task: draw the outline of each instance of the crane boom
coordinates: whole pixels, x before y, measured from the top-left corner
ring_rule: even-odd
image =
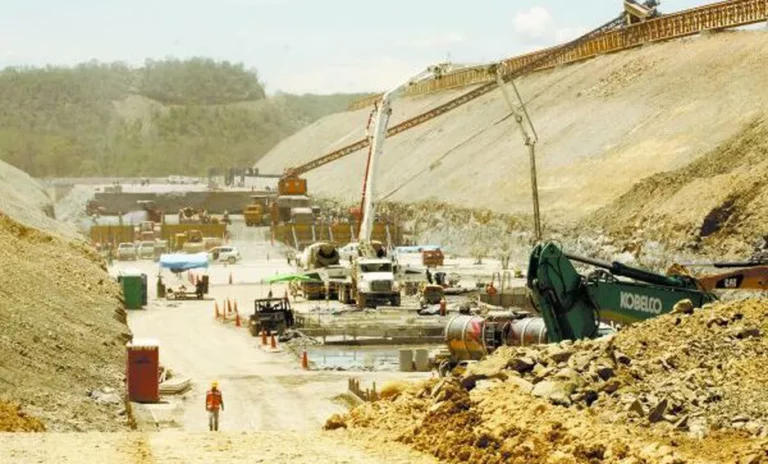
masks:
[[[391,115],[391,104],[394,99],[403,94],[408,87],[428,77],[433,77],[440,74],[439,67],[430,67],[411,78],[406,83],[402,84],[383,94],[378,104],[374,118],[374,127],[372,135],[367,140],[370,147],[364,182],[361,212],[362,213],[360,233],[358,239],[362,256],[376,256],[371,244],[371,240],[375,211],[375,183],[377,176],[377,162],[383,151],[384,141],[387,136],[387,130],[389,119]]]
[[[518,68],[510,70],[503,66],[503,81],[508,82],[513,79],[545,66],[576,47],[581,43],[620,26],[624,23],[625,14],[621,15],[576,39],[561,46],[553,48],[529,61]],[[484,95],[494,90],[498,87],[497,81],[491,81],[467,92],[454,99],[417,116],[411,118],[386,130],[386,137],[391,137],[410,129],[451,111]],[[348,145],[294,168],[286,169],[286,175],[300,175],[349,155],[369,146],[371,141],[368,137]],[[495,69],[496,65],[490,67]]]

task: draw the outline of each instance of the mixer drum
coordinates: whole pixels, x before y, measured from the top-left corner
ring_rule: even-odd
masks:
[[[504,340],[506,345],[513,346],[524,346],[548,343],[547,330],[543,317],[528,317],[511,321],[505,326],[504,333]]]
[[[488,354],[483,341],[483,336],[486,329],[486,323],[483,318],[475,316],[464,315],[460,315],[452,318],[446,326],[444,335],[447,346],[452,356],[455,361],[474,360],[479,360]]]

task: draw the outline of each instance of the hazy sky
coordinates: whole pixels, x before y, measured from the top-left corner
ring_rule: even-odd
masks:
[[[378,2],[362,0],[3,0],[0,18],[0,67],[18,65],[72,64],[93,59],[140,64],[147,58],[203,56],[239,62],[257,69],[269,92],[278,91],[327,93],[379,90],[396,85],[430,64],[447,60],[462,63],[486,62],[555,43],[591,29],[615,17],[622,9],[622,0],[540,0],[389,0]],[[671,12],[703,4],[705,0],[664,0],[661,11]]]

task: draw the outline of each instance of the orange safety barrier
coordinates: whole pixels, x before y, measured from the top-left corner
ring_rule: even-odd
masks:
[[[302,353],[301,364],[302,369],[308,370],[309,369],[308,360],[308,354],[306,349],[304,349]]]
[[[262,343],[261,341],[262,346],[266,346],[267,344],[267,334],[265,330],[262,330]]]
[[[275,334],[271,334],[270,343],[270,345],[272,349],[276,349],[277,347],[276,339],[274,335]]]

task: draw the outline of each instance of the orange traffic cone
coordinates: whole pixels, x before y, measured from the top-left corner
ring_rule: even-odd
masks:
[[[275,338],[274,334],[271,334],[270,345],[272,349],[276,349],[277,347],[276,339]]]
[[[232,307],[231,300],[227,299],[227,313],[230,314],[233,312],[232,309]]]
[[[262,330],[262,346],[266,346],[267,344],[267,335],[265,330]]]
[[[237,302],[238,301],[234,300],[234,311],[237,315],[238,313],[238,309]]]
[[[220,316],[220,312],[219,307],[217,302],[215,302],[215,317],[217,320]]]
[[[237,327],[241,327],[241,320],[239,315],[240,314],[236,312],[235,315],[235,326]]]
[[[233,277],[232,272],[230,272],[229,277],[229,285],[232,285],[233,283]]]
[[[226,304],[227,303],[223,302],[222,307],[222,320],[226,320],[227,313],[226,308]]]
[[[304,349],[302,355],[301,361],[301,365],[302,369],[308,370],[309,369],[308,362],[308,355],[306,349]]]

